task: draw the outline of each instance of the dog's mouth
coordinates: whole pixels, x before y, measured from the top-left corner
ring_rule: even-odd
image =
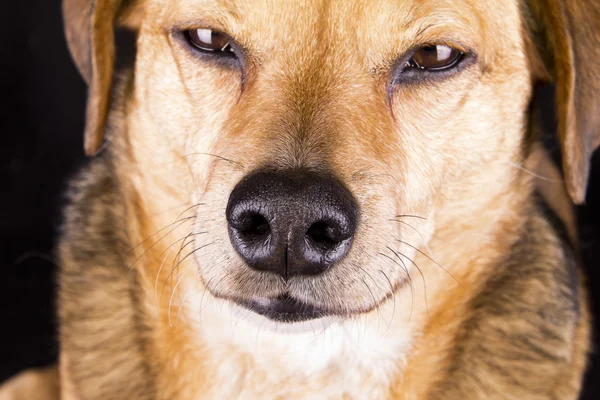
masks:
[[[248,309],[273,321],[280,322],[289,323],[306,321],[320,318],[332,315],[333,314],[324,309],[301,301],[292,297],[288,294],[284,294],[274,298],[255,298],[249,301],[235,301],[240,305]]]
[[[256,314],[260,315],[274,322],[283,323],[291,323],[302,322],[329,317],[336,317],[344,319],[351,318],[355,316],[368,313],[381,306],[389,300],[393,298],[395,293],[402,287],[406,280],[404,279],[397,282],[392,286],[390,291],[383,296],[379,301],[375,301],[367,305],[360,306],[355,308],[341,307],[328,308],[302,301],[292,295],[287,291],[282,294],[272,297],[266,297],[258,296],[247,299],[208,290],[217,298],[232,302],[241,307],[251,311]]]

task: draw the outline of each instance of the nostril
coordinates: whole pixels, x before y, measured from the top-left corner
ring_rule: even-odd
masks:
[[[237,222],[235,226],[242,238],[250,241],[255,240],[259,240],[271,234],[271,228],[266,218],[258,213],[249,213],[242,216]]]
[[[359,212],[357,204],[349,190],[335,179],[298,171],[283,173],[261,170],[242,179],[232,191],[225,211],[230,241],[234,249],[247,265],[255,270],[273,272],[287,280],[294,276],[305,275],[316,275],[322,273],[341,260],[349,253],[356,231]]]
[[[337,225],[326,221],[318,221],[310,226],[306,233],[306,237],[311,240],[315,244],[324,247],[331,247],[336,245],[345,239],[342,237],[342,233]]]

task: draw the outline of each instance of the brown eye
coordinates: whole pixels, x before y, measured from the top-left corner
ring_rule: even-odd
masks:
[[[445,45],[432,45],[418,49],[407,63],[407,67],[415,68],[423,70],[435,71],[445,70],[456,66],[465,54],[461,51]]]
[[[233,55],[233,51],[231,45],[231,39],[223,33],[216,32],[210,29],[203,28],[199,29],[193,29],[185,31],[188,41],[196,48],[204,52],[226,55]]]

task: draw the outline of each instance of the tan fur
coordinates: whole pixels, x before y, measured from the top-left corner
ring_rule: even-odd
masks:
[[[540,157],[534,138],[527,134],[532,86],[539,79],[555,79],[559,88],[559,127],[565,158],[566,185],[540,189],[545,195],[567,191],[574,201],[583,201],[589,156],[598,143],[596,102],[584,86],[597,87],[598,66],[582,54],[598,52],[598,6],[579,1],[497,1],[415,0],[346,2],[253,0],[147,0],[118,8],[120,2],[96,0],[90,23],[91,69],[82,58],[87,48],[72,35],[91,8],[84,2],[67,11],[67,29],[75,58],[90,84],[85,150],[94,154],[101,142],[112,79],[112,22],[118,19],[138,32],[136,63],[117,86],[108,123],[108,147],[74,185],[61,245],[60,308],[63,381],[73,388],[69,395],[84,400],[122,398],[151,399],[254,398],[575,399],[580,388],[589,346],[589,316],[574,253],[535,194],[534,174]],[[282,281],[245,267],[229,242],[224,212],[230,192],[241,178],[260,167],[284,170],[305,169],[334,175],[350,189],[362,209],[358,230],[349,256],[322,276],[292,280],[286,288],[297,297],[349,316],[308,336],[267,330],[242,318],[230,299],[280,294]],[[477,55],[462,71],[446,79],[389,87],[395,61],[413,47],[433,43],[446,43]],[[244,72],[198,59],[173,33],[175,28],[209,27],[227,33],[245,49],[247,56]],[[565,198],[550,204],[566,222],[573,237],[572,217]],[[547,40],[555,52],[550,56],[537,50]],[[543,158],[538,174],[555,172]],[[578,20],[587,28],[583,33],[572,33]],[[322,356],[313,348],[320,344],[331,353]]]
[[[48,367],[43,369],[33,370],[29,370],[22,372],[11,379],[7,382],[0,386],[0,400],[16,400],[25,399],[48,400],[53,400],[57,399],[59,395],[58,376],[58,372],[56,367]]]

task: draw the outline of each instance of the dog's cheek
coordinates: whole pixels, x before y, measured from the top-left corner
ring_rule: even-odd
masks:
[[[476,197],[482,199],[506,190],[514,173],[510,163],[519,157],[526,121],[525,112],[529,89],[525,66],[519,71],[517,59],[511,71],[496,70],[488,75],[484,74],[438,87],[403,93],[405,102],[395,105],[395,113],[403,118],[397,118],[397,129],[405,159],[406,177],[404,198],[413,204],[434,201],[436,197],[448,197],[449,192],[458,201],[473,195],[477,190],[480,194]]]
[[[237,100],[240,93],[241,81],[239,71],[196,58],[191,53],[173,45],[165,35],[141,33],[136,70],[135,93],[138,117],[135,124],[142,125],[131,134],[142,136],[135,139],[137,143],[141,143],[144,153],[171,162],[160,167],[172,177],[176,176],[183,179],[187,187],[200,187],[204,185],[209,167],[214,160],[201,154],[210,153],[221,137],[222,127],[232,106]],[[184,170],[186,178],[178,176]],[[175,166],[169,171],[169,165]]]
[[[448,194],[443,196],[449,201],[456,203],[478,200],[480,207],[485,208],[485,204],[494,199],[521,189],[515,184],[517,175],[521,172],[515,166],[522,164],[522,145],[526,130],[527,120],[526,110],[530,92],[529,81],[525,66],[518,68],[518,62],[512,62],[513,68],[503,71],[498,69],[493,73],[483,77],[469,100],[463,106],[457,123],[468,128],[461,132],[457,129],[452,133],[461,140],[458,146],[452,146],[452,142],[446,144],[456,156],[447,160],[444,167],[447,172],[445,178],[448,183]]]
[[[394,132],[399,154],[403,157],[396,157],[390,161],[396,164],[394,170],[404,171],[397,189],[399,193],[397,207],[402,210],[414,211],[433,208],[436,194],[447,184],[447,175],[455,173],[459,169],[466,168],[472,161],[473,153],[465,154],[474,142],[469,138],[475,129],[463,116],[463,110],[472,93],[471,87],[478,85],[476,81],[463,79],[454,84],[422,85],[418,87],[400,87],[394,95],[393,110],[395,123]]]

